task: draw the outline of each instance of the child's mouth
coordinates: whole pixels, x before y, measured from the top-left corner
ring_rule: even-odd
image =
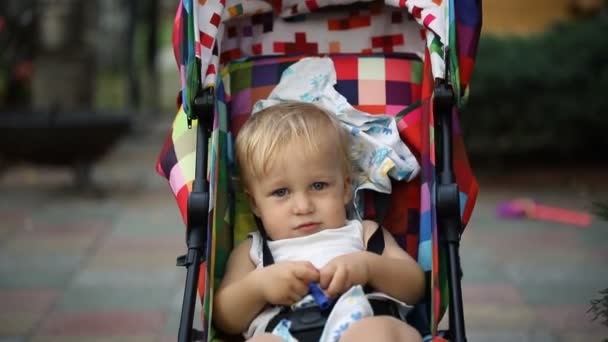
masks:
[[[318,231],[320,227],[320,223],[310,222],[308,223],[302,224],[296,227],[296,230],[309,233]]]

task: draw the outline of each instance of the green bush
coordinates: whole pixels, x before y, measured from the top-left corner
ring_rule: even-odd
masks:
[[[608,18],[597,18],[584,21],[563,23],[542,34],[530,37],[500,37],[482,36],[479,47],[476,67],[471,84],[471,98],[461,114],[467,148],[474,163],[509,161],[537,162],[558,161],[601,161],[605,158],[608,147],[608,57],[608,40],[605,36],[608,31]]]

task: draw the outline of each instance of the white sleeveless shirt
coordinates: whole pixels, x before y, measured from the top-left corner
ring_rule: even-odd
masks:
[[[318,270],[324,266],[333,259],[339,256],[366,250],[364,238],[362,222],[357,220],[350,220],[345,226],[334,229],[328,229],[306,236],[274,241],[266,241],[276,263],[284,261],[310,261]],[[247,330],[243,335],[248,338],[264,332],[269,321],[280,311],[280,307],[266,307],[251,323]],[[332,311],[326,329],[335,325],[339,327],[343,325],[341,320],[350,318],[353,305],[360,311],[364,308],[359,301],[355,301],[351,299],[343,301],[350,304],[343,308],[339,300]],[[258,231],[249,234],[252,238],[252,243],[250,251],[250,257],[253,263],[259,268],[263,267],[262,237]],[[399,311],[403,313],[403,317],[412,307],[384,294],[376,292],[371,294],[365,295],[366,299],[372,297],[395,301],[400,304]],[[373,311],[365,299],[367,310],[367,316],[373,315]]]
[[[325,229],[313,234],[305,236],[274,241],[267,241],[268,246],[276,263],[284,261],[309,261],[318,269],[320,269],[333,259],[339,256],[365,250],[362,221],[352,220],[342,227],[333,229]],[[250,251],[250,258],[257,267],[263,267],[263,262],[262,239],[259,232],[249,233],[252,238],[252,245]]]

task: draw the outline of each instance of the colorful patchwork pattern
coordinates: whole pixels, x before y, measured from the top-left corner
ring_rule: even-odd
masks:
[[[334,53],[415,52],[422,56],[424,48],[418,45],[424,41],[429,52],[434,77],[444,78],[445,72],[445,60],[450,59],[450,80],[460,95],[459,106],[467,93],[480,31],[481,18],[479,4],[474,0],[386,0],[384,4],[397,8],[405,8],[408,12],[384,8],[381,2],[372,3],[369,10],[352,9],[340,18],[332,18],[330,14],[305,18],[301,15],[326,6],[354,2],[349,0],[297,1],[227,0],[209,0],[196,3],[192,0],[182,0],[179,6],[174,26],[173,45],[182,83],[182,101],[186,114],[190,116],[190,105],[199,82],[206,86],[214,86],[221,56],[224,63],[245,56],[288,54],[296,51],[310,53]],[[282,16],[300,15],[297,20],[291,20],[289,24],[279,19]],[[286,33],[287,37],[274,37],[273,32]],[[294,22],[304,23],[303,28],[293,27]],[[390,21],[382,17],[382,13],[390,15]],[[195,59],[201,63],[199,74]],[[306,32],[315,39],[305,38]],[[236,43],[229,41],[239,37]],[[313,25],[312,20],[320,21]],[[423,26],[422,30],[415,22]],[[403,17],[410,18],[404,22]],[[446,48],[450,53],[445,55]],[[240,21],[246,17],[245,23]],[[317,41],[321,37],[324,41]]]
[[[268,55],[283,55],[297,52],[310,54],[333,53],[416,52],[422,57],[425,43],[429,51],[433,74],[437,78],[445,78],[445,60],[449,58],[451,70],[457,74],[449,76],[453,82],[461,78],[469,80],[472,66],[470,52],[476,48],[480,22],[478,10],[474,0],[460,0],[466,4],[455,8],[453,0],[389,0],[371,3],[368,9],[363,9],[359,6],[340,14],[336,12],[322,12],[307,16],[302,15],[330,5],[352,3],[352,0],[283,1],[239,0],[209,0],[195,3],[191,0],[182,0],[176,18],[174,44],[176,52],[188,45],[187,53],[176,53],[182,76],[182,99],[186,114],[190,115],[188,101],[192,101],[192,89],[200,81],[205,87],[215,85],[217,70],[231,60],[249,56]],[[193,55],[200,61],[200,75],[193,75]],[[471,8],[473,13],[459,14],[465,25],[456,24],[456,10],[467,12]],[[467,38],[456,41],[455,32],[457,25]],[[460,52],[455,48],[449,48],[450,54],[446,56],[445,51],[451,45],[466,49]],[[460,75],[459,62],[464,63],[464,74]],[[291,16],[290,20],[282,20],[286,16]],[[456,86],[461,94],[459,82]]]
[[[339,53],[352,53],[361,54],[398,52],[417,54],[421,57],[424,50],[424,40],[421,34],[421,29],[407,12],[398,9],[379,7],[367,9],[356,9],[340,12],[325,12],[307,16],[305,20],[295,20],[286,21],[276,17],[271,12],[246,17],[236,18],[224,24],[226,30],[222,40],[222,52],[219,59],[222,65],[233,59],[265,55],[281,55],[297,53],[314,54]]]

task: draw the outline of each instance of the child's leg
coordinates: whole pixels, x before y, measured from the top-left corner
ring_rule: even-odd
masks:
[[[340,339],[340,342],[371,341],[381,341],[385,342],[392,341],[413,341],[420,342],[422,339],[418,331],[404,322],[389,316],[376,316],[365,318],[356,322],[346,330]]]
[[[247,340],[247,342],[282,342],[283,340],[279,337],[275,335],[269,333],[265,333],[263,334],[257,335],[252,337],[251,339]]]

